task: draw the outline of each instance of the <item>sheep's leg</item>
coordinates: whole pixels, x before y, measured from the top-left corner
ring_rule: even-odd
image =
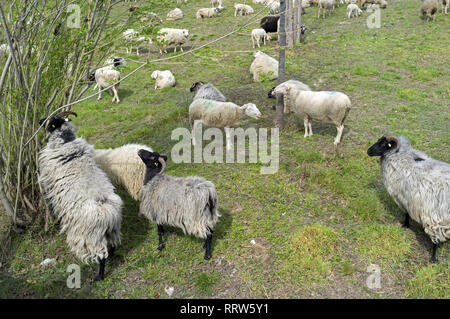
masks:
[[[182,46],[180,46],[180,51],[183,52],[184,52]]]
[[[254,38],[252,36],[252,45],[254,49],[255,47]]]
[[[410,220],[409,215],[407,212],[405,215],[405,219],[403,224],[402,227],[407,228],[411,227],[410,226]]]
[[[113,96],[112,102],[114,102],[114,99],[118,104],[120,101],[118,95],[117,89],[113,86],[112,89],[114,94],[114,98]]]
[[[343,131],[344,126],[342,125],[336,127],[337,129],[337,135],[334,142],[334,145],[336,145],[340,143],[341,136]]]
[[[437,259],[436,261],[437,244],[433,243],[432,254],[432,256],[430,260],[431,263],[436,263]]]
[[[310,119],[308,122],[309,131],[309,135],[307,135],[311,137],[313,135],[312,130],[312,122]]]
[[[305,138],[308,137],[308,119],[306,118],[304,118],[304,128],[305,132],[304,136]]]
[[[99,271],[98,275],[94,278],[94,281],[99,281],[104,280],[104,275],[105,265],[106,259],[104,258],[100,260],[99,267]]]
[[[205,252],[204,260],[208,260],[212,258],[211,250],[212,234],[208,234],[204,244]]]
[[[226,148],[227,150],[231,150],[231,128],[229,128],[225,127],[224,130],[225,128],[226,140]]]
[[[164,245],[162,238],[163,234],[164,234],[164,230],[162,225],[157,225],[157,229],[159,240],[158,248],[157,249],[161,251],[163,249]]]
[[[98,100],[102,99],[101,98],[101,90],[102,90],[100,86],[98,86],[99,90],[99,93]]]
[[[197,125],[198,125],[202,122],[200,121],[194,121],[194,123],[192,129],[192,145],[195,146],[196,144],[196,139],[195,135],[196,133],[196,129]]]
[[[259,49],[260,47],[260,40],[261,39],[257,38],[257,45]]]

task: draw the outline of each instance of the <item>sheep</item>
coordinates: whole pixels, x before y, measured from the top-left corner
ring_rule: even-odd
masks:
[[[189,35],[189,31],[185,29],[163,28],[158,31],[158,34],[156,38],[160,53],[161,55],[164,48],[164,52],[167,53],[166,46],[172,44],[175,46],[174,51],[175,53],[178,45],[182,53],[183,51],[182,45],[188,40]]]
[[[196,18],[199,19],[206,18],[210,18],[217,15],[220,11],[220,8],[219,7],[215,8],[199,8],[196,14]]]
[[[111,68],[113,66],[107,65],[92,72],[92,70],[89,70],[89,81],[93,81],[95,78],[96,84],[94,87],[95,90],[98,86],[99,92],[98,100],[101,100],[102,89],[106,88],[115,83],[117,83],[110,88],[113,92],[114,98],[113,96],[112,102],[116,101],[116,103],[120,103],[117,90],[120,84],[120,72]]]
[[[49,134],[46,145],[39,153],[38,162],[39,168],[38,179],[43,188],[45,197],[52,208],[52,212],[58,217],[61,225],[61,233],[67,233],[66,242],[72,252],[85,263],[94,262],[99,263],[99,272],[94,281],[104,280],[105,261],[120,243],[120,238],[122,200],[114,192],[114,188],[106,175],[95,163],[93,156],[93,147],[82,138],[77,138],[75,134],[75,128],[68,118],[63,118],[63,114],[76,114],[72,112],[64,112],[39,121],[40,125],[46,123],[45,128]]]
[[[181,9],[177,8],[176,8],[172,10],[167,14],[166,20],[171,21],[172,21],[184,18],[183,17],[183,13]]]
[[[443,13],[448,14],[448,9],[450,1],[450,0],[442,0],[442,2],[443,10],[442,8]]]
[[[268,34],[267,34],[265,30],[261,28],[256,28],[258,29],[253,29],[251,32],[251,36],[253,48],[255,48],[255,40],[256,42],[258,47],[260,47],[260,42],[262,39],[262,41],[265,46],[266,42],[271,40],[271,36]]]
[[[335,0],[319,0],[318,3],[318,14],[317,18],[321,18],[320,17],[321,12],[324,19],[325,18],[325,14],[327,11],[330,16],[333,10],[334,12],[335,8]]]
[[[114,186],[119,189],[123,189],[129,193],[131,197],[137,201],[139,199],[138,194],[142,186],[142,181],[145,175],[145,166],[137,155],[138,149],[145,149],[151,152],[152,150],[149,146],[138,144],[128,144],[112,149],[94,149],[94,159],[96,163],[107,175]]]
[[[250,67],[250,71],[253,75],[253,79],[256,83],[261,81],[261,74],[265,74],[271,80],[278,78],[278,61],[264,53],[260,51],[258,51],[253,54],[254,60]]]
[[[139,193],[140,203],[140,213],[157,224],[157,229],[159,240],[158,249],[162,250],[164,246],[162,238],[164,232],[163,225],[168,225],[177,227],[183,230],[184,234],[188,234],[205,239],[204,247],[205,251],[204,260],[208,260],[212,258],[211,249],[212,236],[214,228],[220,216],[218,209],[218,196],[214,184],[201,177],[195,176],[191,176],[184,178],[177,178],[163,173],[166,166],[167,156],[141,149],[138,153],[138,155],[146,166],[146,172],[142,188]]]
[[[116,56],[113,56],[105,61],[104,66],[104,67],[108,67],[111,69],[116,68],[114,67],[124,66],[128,63],[126,61],[124,58]]]
[[[254,13],[254,11],[252,7],[248,5],[244,4],[234,4],[235,11],[234,16],[241,15],[241,16],[245,15],[249,15]]]
[[[438,12],[438,0],[422,0],[421,12],[422,18],[423,19],[427,21],[431,20],[435,21],[437,10]]]
[[[362,12],[362,11],[356,4],[352,3],[347,6],[346,15],[346,16],[349,20],[352,17],[356,17],[360,15]]]
[[[195,93],[193,100],[201,98],[206,99],[225,102],[226,100],[225,96],[223,95],[221,91],[217,89],[214,85],[210,83],[206,84],[200,81],[197,81],[192,84],[190,91]]]
[[[253,0],[251,1],[255,4],[265,4],[266,0]]]
[[[156,70],[151,74],[151,78],[156,80],[155,86],[155,90],[157,89],[161,89],[175,86],[176,83],[175,78],[170,70],[166,70],[162,71],[158,70]]]
[[[131,43],[130,44],[130,48],[129,50],[127,46],[126,49],[126,53],[132,54],[132,50],[133,44],[134,42],[136,45],[136,54],[139,55],[139,49],[138,45],[143,42],[148,41],[151,45],[152,41],[148,37],[140,36],[138,31],[136,31],[133,29],[127,29],[127,30],[123,32],[123,36],[126,41]]]
[[[313,136],[311,123],[313,119],[318,121],[331,122],[335,124],[337,129],[337,135],[334,141],[334,145],[337,146],[340,142],[344,126],[344,122],[351,108],[351,102],[347,95],[341,92],[313,91],[297,90],[292,84],[287,83],[277,86],[274,91],[275,95],[279,93],[286,95],[289,94],[293,102],[293,111],[301,116],[304,121],[305,133],[304,138]],[[292,90],[293,92],[288,92]]]
[[[244,104],[243,106],[239,106],[231,102],[223,102],[204,99],[195,99],[189,107],[189,119],[190,123],[193,128],[192,131],[195,132],[198,124],[203,123],[208,126],[219,128],[224,128],[226,136],[226,146],[227,150],[231,150],[231,132],[230,128],[234,127],[240,119],[245,115],[260,120],[261,114],[256,105],[252,103]],[[194,133],[192,137],[192,142],[195,147],[195,142],[196,144]]]
[[[267,33],[273,33],[278,32],[279,26],[279,22],[280,16],[264,16],[260,21],[260,28],[264,29],[266,32]]]
[[[269,9],[269,12],[272,13],[279,13],[280,11],[280,1],[276,0],[268,0],[266,4]]]
[[[366,151],[369,156],[381,156],[380,164],[383,183],[387,191],[394,201],[405,214],[405,219],[403,227],[409,227],[410,217],[424,227],[424,231],[430,238],[433,244],[431,262],[436,263],[436,252],[438,244],[444,242],[450,237],[450,164],[430,158],[427,154],[412,148],[408,140],[402,136],[396,137],[392,136],[388,137],[383,136]]]
[[[222,7],[223,1],[221,0],[211,0],[211,4],[214,9],[214,7],[218,7],[222,8],[223,6]]]
[[[284,113],[288,113],[292,112],[293,108],[293,101],[295,100],[295,96],[291,96],[294,92],[294,95],[297,89],[298,90],[311,91],[310,87],[302,82],[295,80],[291,79],[280,84],[278,85],[282,86],[285,84],[290,84],[295,90],[289,90],[288,94],[284,95],[284,100],[283,98],[284,106]],[[273,87],[268,93],[268,98],[276,98],[274,91],[277,87]]]
[[[359,8],[363,8],[365,4],[378,4],[380,8],[384,8],[383,9],[387,7],[387,1],[385,0],[358,0],[358,6]]]

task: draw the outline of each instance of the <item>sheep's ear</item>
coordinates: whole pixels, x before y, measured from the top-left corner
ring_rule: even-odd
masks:
[[[161,157],[165,160],[163,161],[167,161],[168,157],[165,155],[160,155],[160,157]]]
[[[389,137],[386,138],[388,145],[389,149],[397,149],[399,145],[399,142],[397,138],[393,136]]]
[[[42,118],[44,119],[39,120],[39,125],[42,125],[46,120],[46,118]]]

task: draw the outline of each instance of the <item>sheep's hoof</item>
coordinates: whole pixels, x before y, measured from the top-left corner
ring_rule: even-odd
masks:
[[[94,278],[94,282],[103,281],[104,279],[104,277],[99,275],[98,275]]]
[[[205,261],[206,259],[206,261],[211,259],[212,255],[210,254],[205,254],[204,259]]]
[[[164,246],[164,243],[162,243],[158,245],[157,249],[160,251],[162,251]]]
[[[430,260],[430,263],[435,264],[437,263],[436,257],[432,257]]]

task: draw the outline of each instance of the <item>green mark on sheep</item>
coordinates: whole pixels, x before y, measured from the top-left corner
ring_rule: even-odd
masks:
[[[211,101],[209,100],[205,102],[204,105],[204,109],[206,110],[213,107],[214,105],[215,104]]]

